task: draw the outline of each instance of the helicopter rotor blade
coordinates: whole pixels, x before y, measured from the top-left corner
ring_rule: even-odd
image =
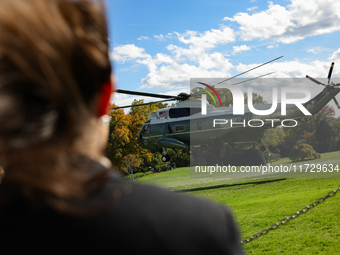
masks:
[[[224,80],[216,84],[220,84],[224,82],[232,79],[248,72],[258,68],[272,62],[277,60],[283,57],[284,56],[281,56],[279,57],[267,62],[255,67],[248,70],[239,74]]]
[[[120,93],[132,95],[144,96],[151,97],[161,98],[168,99],[178,100],[181,99],[180,97],[176,96],[172,96],[168,95],[158,94],[142,92],[133,91],[125,90],[124,90],[119,89],[114,92]]]
[[[169,101],[173,101],[177,99],[166,99],[168,100],[164,100],[152,102],[145,103],[133,105],[123,106],[119,107],[115,107],[111,108],[112,110],[119,109],[127,108],[136,107],[147,105],[155,104]]]
[[[276,72],[274,71],[275,72],[271,72],[257,77],[253,78],[247,80],[232,84],[230,85],[235,85],[247,82],[253,80],[266,76],[272,74]]]
[[[306,78],[307,78],[312,81],[318,84],[319,85],[321,85],[326,86],[326,85],[322,83],[307,75],[306,74]]]
[[[232,84],[230,85],[235,85],[247,82],[253,80],[269,75],[275,73],[275,71],[273,72],[271,72],[257,77],[253,78],[247,80]],[[191,97],[203,94],[205,93],[204,91],[200,91],[195,93],[190,94],[190,98]],[[205,85],[206,85],[206,84],[198,82],[199,83]],[[218,87],[214,87],[217,89],[218,89]]]
[[[334,65],[334,62],[332,62],[329,72],[328,77],[328,85],[330,85],[330,81],[333,69]]]

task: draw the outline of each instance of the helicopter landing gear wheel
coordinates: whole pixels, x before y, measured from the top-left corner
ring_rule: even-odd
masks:
[[[162,155],[161,159],[163,163],[164,162],[170,161],[170,156],[168,155]]]

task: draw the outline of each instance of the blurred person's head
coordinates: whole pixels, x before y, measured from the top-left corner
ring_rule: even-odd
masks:
[[[91,162],[96,160],[105,144],[98,119],[105,114],[111,91],[111,67],[108,54],[107,28],[103,5],[94,0],[0,0],[0,165],[6,170],[0,189],[0,193],[4,198],[9,194],[21,193],[28,197],[46,202],[62,210],[68,207],[63,200],[84,199],[92,194],[94,188],[93,182],[103,179],[107,172],[103,171],[91,172]]]

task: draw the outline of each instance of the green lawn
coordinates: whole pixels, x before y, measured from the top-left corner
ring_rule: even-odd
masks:
[[[138,179],[138,182],[150,183],[180,192],[184,192],[211,200],[228,206],[233,212],[240,229],[243,239],[255,234],[308,205],[312,203],[317,199],[325,195],[330,191],[336,189],[340,184],[340,179],[336,178],[329,179],[325,178],[273,178],[261,179],[257,178],[239,179],[224,179],[218,178],[212,179],[190,178],[190,168],[181,168],[163,173],[154,174]],[[328,199],[323,203],[287,224],[248,244],[243,246],[247,254],[340,254],[340,191],[336,196]],[[333,162],[340,162],[340,152],[323,154],[321,159],[310,161],[302,163]],[[290,164],[289,159],[284,158],[274,164]]]

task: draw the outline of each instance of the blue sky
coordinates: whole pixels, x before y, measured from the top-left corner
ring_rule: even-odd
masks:
[[[332,78],[340,77],[340,2],[336,0],[307,0],[273,1],[248,0],[230,1],[215,0],[209,1],[198,0],[148,1],[126,0],[122,1],[107,0],[109,26],[110,52],[117,80],[117,88],[175,95],[183,91],[189,92],[190,78],[227,78],[282,55],[285,56],[279,60],[251,72],[241,77],[255,77],[269,72],[276,71],[270,78],[303,78],[307,74],[315,78],[326,78],[331,62],[336,62]],[[113,101],[119,105],[130,104],[135,97],[116,95]],[[323,88],[311,82],[311,90],[316,93]],[[340,102],[340,95],[336,97]]]

